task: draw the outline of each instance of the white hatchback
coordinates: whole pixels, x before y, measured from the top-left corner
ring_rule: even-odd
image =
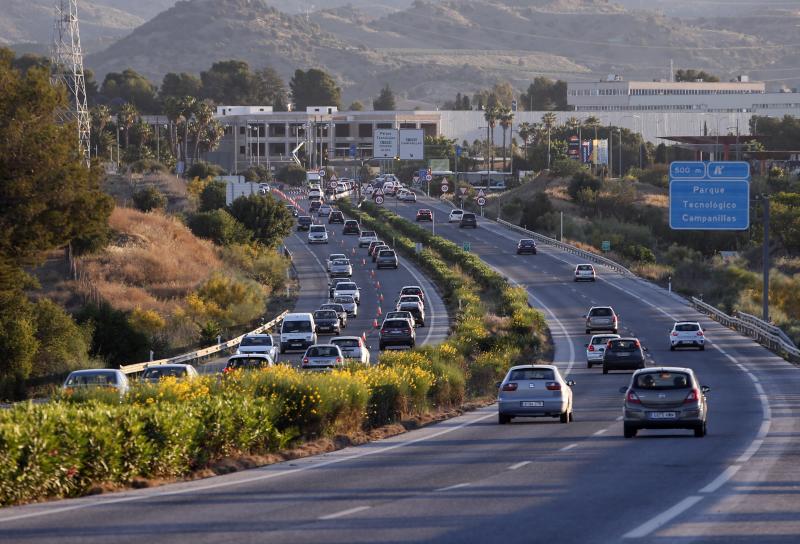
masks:
[[[309,229],[308,238],[308,244],[317,243],[321,243],[328,244],[328,235],[326,227],[323,225],[311,225]]]
[[[463,216],[464,212],[463,210],[457,209],[453,209],[449,214],[448,218],[448,222],[460,222]]]
[[[578,264],[575,269],[574,274],[574,282],[583,281],[596,281],[596,272],[592,264]]]
[[[617,339],[621,336],[617,334],[599,334],[591,337],[589,344],[585,344],[586,350],[587,368],[591,368],[594,363],[602,364],[605,348],[608,341],[612,339]]]
[[[705,349],[705,332],[698,322],[676,322],[671,330],[669,339],[670,343],[670,350],[674,350],[679,347],[696,347],[701,351]]]

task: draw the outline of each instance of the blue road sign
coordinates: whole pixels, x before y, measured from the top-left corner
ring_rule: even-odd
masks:
[[[455,148],[455,155],[456,157],[460,157],[462,153],[462,147],[458,145],[456,145]]]
[[[736,162],[673,162],[670,166],[670,227],[675,230],[745,230],[749,228],[749,214],[750,172],[748,163]]]
[[[428,175],[428,170],[424,168],[419,170],[418,174],[421,180],[425,180],[427,175]]]
[[[351,143],[349,149],[349,156],[353,159],[356,155],[357,150],[356,145],[355,143]]]

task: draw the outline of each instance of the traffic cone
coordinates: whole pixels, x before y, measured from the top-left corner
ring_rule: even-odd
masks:
[[[382,312],[381,307],[378,307],[377,311],[377,315],[380,316],[382,315]]]
[[[367,335],[365,331],[363,331],[361,337],[363,342],[366,343],[367,341]],[[377,325],[377,320],[378,319],[374,320]]]
[[[375,274],[375,273],[374,269],[371,269],[370,272],[370,276],[374,278]]]
[[[377,318],[375,319],[373,319],[373,328],[377,328],[376,329],[379,327]]]
[[[380,283],[380,281],[377,281],[376,284],[376,289],[380,290],[379,289],[381,288]]]
[[[356,252],[356,249],[355,248],[351,248],[351,254],[355,256]]]
[[[339,242],[341,242],[341,246],[344,246],[344,239],[343,239]]]
[[[362,258],[362,266],[366,266],[366,259],[364,258]]]
[[[384,297],[383,294],[380,294],[379,297],[379,301],[382,302],[384,301]]]

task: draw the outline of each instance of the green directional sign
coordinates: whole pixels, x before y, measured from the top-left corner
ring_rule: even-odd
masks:
[[[464,242],[463,243],[463,250],[468,252],[471,250],[471,246],[470,242],[466,241]]]
[[[601,242],[601,247],[602,251],[607,252],[611,250],[611,245],[610,241],[606,240],[605,240]]]

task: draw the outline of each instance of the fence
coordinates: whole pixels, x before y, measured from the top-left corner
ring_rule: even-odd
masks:
[[[249,332],[232,339],[226,342],[210,347],[180,355],[175,357],[146,362],[120,366],[120,370],[126,374],[132,374],[141,372],[147,367],[156,365],[182,363],[198,360],[229,349],[238,346],[242,339],[248,334],[255,334],[264,332],[274,327],[281,321],[288,311],[284,311],[271,321]]]

